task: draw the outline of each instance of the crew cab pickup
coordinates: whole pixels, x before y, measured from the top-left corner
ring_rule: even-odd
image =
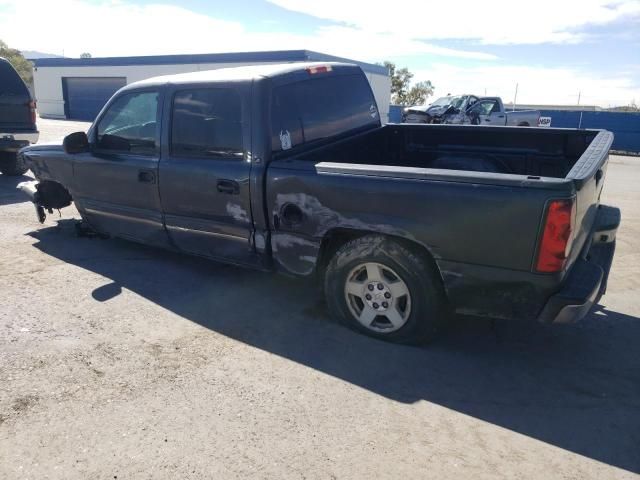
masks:
[[[322,281],[330,313],[358,331],[386,340],[412,343],[430,340],[444,324],[450,311],[501,318],[521,318],[565,322],[582,318],[604,293],[620,218],[617,208],[599,205],[613,136],[607,131],[405,124],[382,126],[372,91],[363,72],[355,65],[306,63],[232,68],[153,78],[123,87],[104,107],[89,130],[68,135],[62,145],[34,145],[21,151],[37,180],[20,186],[34,202],[42,220],[46,209],[61,208],[74,202],[86,226],[100,233],[227,262],[299,276],[316,276]]]
[[[28,170],[16,153],[24,146],[37,142],[39,134],[36,127],[36,116],[35,103],[26,85],[14,68],[6,59],[0,57],[0,172],[5,175],[21,175]]]
[[[500,97],[479,97],[472,95],[445,96],[426,106],[420,106],[408,107],[404,109],[402,123],[455,124],[517,126],[538,126],[540,111],[526,110],[507,112]]]
[[[478,125],[525,126],[538,126],[540,115],[540,111],[530,110],[515,110],[510,112],[506,111],[501,98],[499,97],[482,97],[477,102],[467,109],[460,123],[466,123]]]
[[[427,123],[431,124],[452,123],[448,121],[464,112],[478,101],[480,97],[473,95],[465,94],[455,96],[449,95],[442,97],[427,105],[417,105],[403,108],[402,123]]]

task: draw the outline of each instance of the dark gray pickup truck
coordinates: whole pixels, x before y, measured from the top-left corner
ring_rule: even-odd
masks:
[[[223,261],[300,276],[316,275],[322,280],[330,312],[358,331],[386,340],[414,343],[431,339],[453,311],[483,316],[565,322],[582,318],[605,291],[620,210],[599,204],[613,135],[605,131],[439,125],[381,125],[373,95],[364,74],[357,66],[332,63],[275,65],[237,68],[160,77],[128,85],[113,96],[87,133],[79,132],[66,137],[63,145],[37,145],[21,150],[38,181],[21,185],[44,220],[44,210],[61,208],[74,202],[86,225],[96,232]]]
[[[27,167],[23,164],[17,153],[21,148],[38,141],[39,133],[36,127],[36,105],[27,86],[13,67],[6,59],[0,57],[0,172],[4,175],[22,175],[27,171]]]

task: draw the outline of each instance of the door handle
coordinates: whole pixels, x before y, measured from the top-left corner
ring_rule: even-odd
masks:
[[[154,172],[142,170],[143,171],[139,171],[138,176],[138,181],[144,183],[156,184],[155,183],[155,176]]]
[[[217,184],[217,188],[218,192],[226,194],[239,194],[239,186],[238,182],[231,180],[226,180],[218,180]]]
[[[489,122],[492,121],[488,118],[485,118],[484,120],[485,122]]]

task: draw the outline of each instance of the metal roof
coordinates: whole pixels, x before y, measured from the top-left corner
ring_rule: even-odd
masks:
[[[224,63],[271,62],[282,62],[329,61],[349,63],[358,65],[366,72],[384,75],[388,75],[388,70],[384,66],[367,63],[307,50],[285,50],[279,51],[242,52],[224,53],[143,56],[119,57],[75,58],[44,58],[32,60],[36,68],[47,67],[120,66],[160,65],[183,64]]]

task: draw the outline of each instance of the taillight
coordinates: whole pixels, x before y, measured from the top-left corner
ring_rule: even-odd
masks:
[[[310,74],[325,73],[333,71],[331,65],[327,65],[325,66],[318,66],[310,67],[306,68],[306,71]]]
[[[35,125],[36,123],[36,103],[35,101],[31,101],[27,103],[30,109],[30,113],[31,123]]]
[[[538,253],[536,268],[537,271],[547,273],[561,271],[565,266],[569,252],[570,244],[574,227],[575,215],[575,203],[573,199],[564,199],[562,200],[554,200],[548,203],[547,208],[543,233]]]

